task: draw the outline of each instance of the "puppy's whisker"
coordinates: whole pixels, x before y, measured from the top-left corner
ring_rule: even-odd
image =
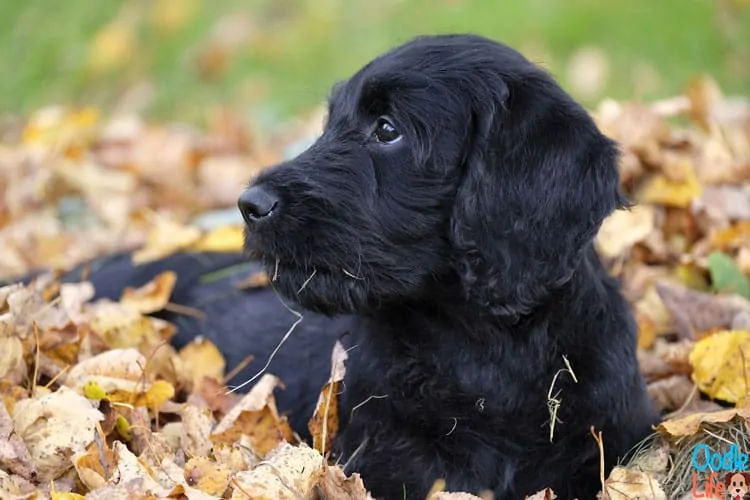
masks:
[[[365,279],[356,275],[344,268],[342,268],[342,271],[348,276],[356,280],[362,280]]]
[[[276,259],[274,272],[272,277],[270,281],[274,282],[276,281],[278,277],[278,273],[280,261],[281,260],[277,257]]]
[[[270,355],[265,365],[254,375],[249,379],[226,392],[230,394],[239,390],[258,379],[268,368],[276,355],[282,346],[287,340],[298,325],[302,322],[303,318],[302,314],[290,308],[277,294],[277,297],[284,307],[295,316],[298,318],[295,321],[284,335]]]
[[[354,451],[349,457],[347,461],[343,464],[342,470],[347,471],[349,466],[357,456],[366,446],[369,440],[369,437],[366,437]]]
[[[373,399],[383,399],[388,397],[388,395],[371,395],[365,400],[361,402],[353,407],[350,413],[350,421],[353,417],[353,415],[355,411],[366,404]]]
[[[445,435],[446,437],[451,435],[455,430],[457,427],[457,425],[458,421],[456,417],[452,417],[453,421],[453,425],[450,431]]]
[[[299,294],[310,282],[316,274],[317,270],[315,267],[313,271],[311,274],[303,283],[296,293]]]

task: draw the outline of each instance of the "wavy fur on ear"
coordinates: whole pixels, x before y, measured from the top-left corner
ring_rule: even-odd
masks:
[[[602,134],[586,111],[569,96],[541,69],[527,65],[522,72],[496,74],[495,79],[502,78],[505,92],[475,96],[475,129],[469,145],[464,174],[453,209],[451,236],[455,251],[454,264],[460,275],[467,298],[498,315],[516,317],[528,313],[555,289],[569,280],[604,219],[615,209],[627,206],[627,201],[619,190],[618,153],[615,143]]]

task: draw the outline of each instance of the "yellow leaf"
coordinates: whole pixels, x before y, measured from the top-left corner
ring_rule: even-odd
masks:
[[[692,436],[698,432],[702,424],[715,424],[726,423],[736,418],[743,420],[746,425],[750,418],[750,408],[746,407],[744,408],[736,408],[705,413],[693,413],[681,418],[664,421],[658,425],[657,430],[660,433],[673,440],[688,436]]]
[[[698,384],[699,389],[711,397],[733,403],[737,401],[748,393],[749,381],[745,360],[750,357],[750,331],[738,330],[719,332],[703,339],[696,343],[690,354],[690,362],[693,367],[692,380]]]
[[[184,475],[187,483],[199,490],[210,495],[222,496],[229,484],[231,471],[225,466],[217,463],[204,457],[194,457],[185,464]]]
[[[127,287],[124,291],[120,303],[128,306],[136,310],[142,314],[148,314],[162,310],[168,302],[177,280],[177,274],[171,271],[165,271],[158,275],[150,282],[137,289]]]
[[[640,193],[639,199],[640,203],[646,203],[657,204],[681,208],[686,208],[691,204],[693,200],[701,196],[702,192],[702,188],[697,178],[694,170],[689,166],[684,169],[684,179],[679,181],[669,180],[664,174],[658,174],[651,178]]]
[[[51,500],[85,500],[85,496],[76,493],[68,492],[61,492],[51,491],[50,496]]]
[[[187,248],[200,240],[201,236],[201,230],[197,227],[181,225],[173,221],[159,219],[157,223],[150,229],[145,247],[135,252],[134,252],[132,260],[134,264],[141,264],[160,259]]]
[[[140,394],[133,403],[136,406],[145,406],[150,409],[159,409],[163,404],[174,396],[175,392],[174,387],[168,382],[161,380],[156,380],[145,393]]]
[[[222,381],[224,377],[225,365],[225,361],[223,356],[217,347],[210,341],[204,338],[194,339],[179,351],[178,355],[188,369],[194,387],[198,386],[199,382],[205,377],[211,378],[217,381]]]
[[[58,107],[50,107],[42,110],[32,115],[22,133],[22,142],[26,145],[36,145],[41,144],[48,145],[60,142],[69,142],[75,139],[84,139],[89,137],[94,128],[98,124],[100,117],[99,111],[89,107],[73,110],[68,110]]]
[[[194,251],[213,252],[237,252],[243,250],[244,240],[243,226],[239,225],[225,225],[217,228],[204,236],[194,244],[190,246],[190,250]]]

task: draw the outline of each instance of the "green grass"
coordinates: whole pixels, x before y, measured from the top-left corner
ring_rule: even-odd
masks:
[[[715,77],[726,91],[746,93],[750,90],[750,8],[745,0],[242,0],[181,0],[183,5],[196,4],[195,13],[175,30],[165,30],[152,22],[152,5],[160,0],[0,0],[0,112],[25,113],[50,103],[89,104],[110,109],[127,90],[144,81],[152,85],[152,96],[145,110],[150,116],[199,120],[209,105],[224,104],[271,118],[294,114],[324,100],[331,83],[350,74],[374,55],[419,33],[475,32],[501,40],[524,51],[527,47],[540,47],[529,55],[545,65],[575,94],[577,89],[568,76],[567,67],[571,55],[584,45],[602,48],[609,62],[609,76],[601,93],[594,96],[578,96],[590,105],[604,95],[620,98],[665,96],[680,90],[694,74],[708,73]],[[246,16],[253,24],[249,41],[231,51],[225,69],[207,79],[196,70],[196,56],[206,45],[220,18]],[[95,34],[112,20],[130,16],[136,40],[134,52],[113,71],[96,73],[86,64]],[[657,78],[649,84],[641,74],[646,66]]]

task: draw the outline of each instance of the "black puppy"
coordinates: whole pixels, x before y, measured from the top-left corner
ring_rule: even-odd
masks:
[[[302,431],[328,373],[331,346],[342,333],[350,350],[341,413],[344,422],[335,449],[348,471],[359,471],[376,498],[422,500],[436,479],[445,478],[449,491],[493,491],[497,499],[516,499],[550,485],[560,498],[593,498],[599,489],[599,450],[589,430],[603,431],[606,473],[657,421],[638,369],[634,323],[616,282],[606,274],[591,244],[603,218],[626,203],[619,191],[616,146],[598,131],[590,116],[546,74],[510,48],[477,36],[420,37],[372,61],[333,92],[325,131],[314,145],[295,159],[264,171],[238,201],[248,226],[246,248],[259,257],[286,303],[305,317],[268,369],[285,380],[288,390],[278,393],[280,409],[290,411],[295,430]],[[238,382],[255,373],[296,319],[270,289],[240,293],[230,283],[250,270],[217,273],[225,277],[208,283],[203,277],[241,263],[240,255],[180,255],[133,269],[124,255],[107,261],[91,278],[101,295],[117,297],[124,285],[140,285],[164,269],[176,269],[179,277],[174,301],[206,311],[206,322],[164,314],[179,323],[178,346],[199,333],[218,343],[232,367],[251,352],[257,360],[233,381]]]
[[[377,497],[422,499],[436,479],[444,477],[450,490],[474,492],[491,489],[497,498],[519,498],[550,485],[560,498],[593,498],[599,488],[599,452],[589,429],[603,431],[605,460],[608,469],[649,431],[656,418],[637,365],[635,330],[628,306],[595,254],[592,241],[606,215],[627,204],[619,190],[616,145],[601,134],[588,114],[545,73],[512,49],[478,36],[420,37],[375,59],[334,90],[323,135],[299,157],[264,171],[240,197],[239,205],[247,223],[246,248],[262,261],[281,295],[311,311],[328,315],[348,314],[353,341],[343,401],[343,413],[350,417],[337,440],[337,449],[349,470],[361,472],[367,486]]]

